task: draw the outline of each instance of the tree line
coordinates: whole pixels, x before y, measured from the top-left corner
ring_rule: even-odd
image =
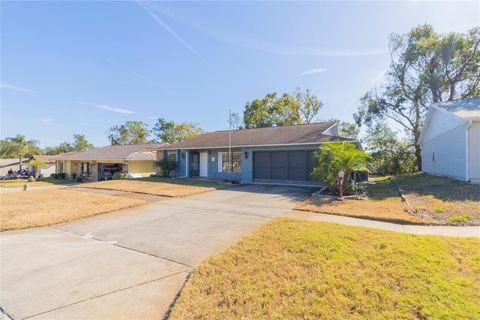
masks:
[[[422,25],[411,29],[407,34],[394,34],[390,36],[389,43],[391,59],[383,82],[380,86],[370,89],[361,99],[357,111],[353,114],[354,122],[338,121],[340,135],[362,142],[367,151],[372,155],[373,165],[380,173],[389,174],[407,173],[421,170],[421,148],[419,139],[425,114],[430,104],[437,102],[480,97],[480,28],[476,27],[465,33],[452,33],[442,34],[436,33],[430,25]],[[236,129],[291,125],[315,122],[328,119],[321,116],[321,110],[324,104],[311,90],[297,88],[294,92],[280,94],[272,92],[246,103],[242,114],[236,113],[230,114],[228,121],[231,128]],[[189,122],[177,123],[160,117],[151,129],[144,121],[127,121],[123,124],[110,127],[105,133],[111,145],[150,143],[176,143],[206,132],[196,124]],[[66,142],[41,150],[36,141],[27,139],[21,135],[0,141],[0,155],[4,157],[14,154],[24,156],[35,153],[55,154],[74,151],[85,151],[93,147],[82,134],[76,134],[72,143]],[[403,130],[403,136],[389,126],[387,120],[398,124]],[[360,138],[360,130],[361,126],[366,126],[365,134]]]

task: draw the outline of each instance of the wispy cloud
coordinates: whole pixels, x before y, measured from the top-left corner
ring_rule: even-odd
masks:
[[[182,17],[168,10],[159,7],[155,7],[156,11],[174,20],[197,30],[219,41],[227,44],[251,49],[277,55],[308,55],[315,56],[338,57],[354,57],[369,56],[384,55],[388,53],[387,48],[372,48],[366,49],[346,48],[340,49],[336,48],[318,47],[307,47],[299,45],[289,45],[285,43],[271,43],[265,40],[256,41],[249,37],[246,38],[236,34],[229,33],[228,30],[214,30],[204,27],[197,23],[195,23],[193,19]]]
[[[113,112],[127,114],[132,114],[136,113],[134,111],[122,108],[113,107],[108,105],[95,105],[96,108],[106,110]]]
[[[201,59],[211,68],[217,73],[222,76],[222,74],[217,68],[212,65],[197,51],[185,40],[179,35],[166,23],[151,9],[146,6],[142,1],[138,0],[137,1],[137,3],[161,26],[169,33],[182,45],[195,55]]]
[[[315,74],[326,72],[328,70],[325,68],[315,68],[313,69],[307,70],[301,73],[301,76],[303,76]]]
[[[37,91],[33,90],[18,86],[6,83],[0,83],[0,88],[5,89],[7,89],[21,92],[32,93],[38,93]]]
[[[53,119],[51,118],[45,117],[41,117],[43,118],[38,118],[39,121],[43,123],[48,123],[53,121]]]

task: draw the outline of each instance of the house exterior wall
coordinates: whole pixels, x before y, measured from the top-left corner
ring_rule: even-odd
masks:
[[[50,177],[50,175],[56,172],[56,166],[55,164],[52,164],[42,167],[39,168],[40,174],[44,177]]]
[[[221,161],[221,157],[219,154],[223,152],[228,152],[228,148],[198,150],[198,151],[208,152],[208,168],[207,177],[211,179],[226,180],[235,180],[244,183],[249,183],[253,182],[253,152],[258,151],[293,151],[297,150],[308,151],[313,151],[318,150],[321,144],[314,144],[312,145],[299,145],[271,147],[260,147],[233,148],[231,152],[240,151],[241,153],[241,172],[223,172],[219,166],[219,161]],[[193,150],[176,150],[178,167],[176,171],[175,176],[179,178],[191,176],[191,165]],[[165,158],[168,156],[166,151],[163,156]],[[175,151],[168,151],[169,154]],[[189,164],[187,166],[187,160]]]
[[[8,165],[4,166],[0,168],[0,176],[4,176],[7,175],[9,170],[11,170],[15,172],[19,170],[19,165],[18,163],[14,163],[16,164]]]
[[[424,138],[424,141],[428,141],[445,133],[461,125],[464,121],[450,113],[441,111],[436,109],[432,109],[431,117],[429,120],[427,131]]]
[[[242,163],[241,172],[225,172],[221,171],[221,166],[219,169],[219,161],[221,157],[218,153],[224,152],[228,152],[228,149],[217,149],[209,150],[208,161],[208,178],[214,179],[225,180],[231,180],[242,181],[242,173],[244,170],[244,155],[241,148],[233,148],[232,152],[236,151],[237,153],[238,151],[242,152],[241,155]]]
[[[469,131],[469,177],[472,183],[480,183],[480,121],[476,121],[471,124]]]
[[[128,161],[128,173],[131,174],[140,174],[144,177],[147,177],[155,173],[154,165],[154,161],[149,161],[147,160],[143,161],[137,160],[139,161]]]
[[[422,165],[423,171],[430,174],[446,176],[458,179],[466,179],[466,130],[467,124],[465,123],[437,136],[433,137],[427,134],[427,137],[432,137],[429,139],[424,141],[422,145]]]

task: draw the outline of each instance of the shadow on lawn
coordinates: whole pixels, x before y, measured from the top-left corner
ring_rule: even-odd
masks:
[[[413,174],[411,175],[404,175],[395,177],[395,180],[406,193],[414,193],[423,196],[430,196],[439,200],[446,201],[480,201],[480,185],[471,184],[461,181],[445,177],[427,175],[425,174]]]

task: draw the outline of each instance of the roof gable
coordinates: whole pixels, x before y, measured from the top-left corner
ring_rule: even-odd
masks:
[[[424,125],[421,133],[420,140],[422,143],[426,142],[447,132],[463,124],[465,121],[460,118],[456,116],[452,113],[442,109],[431,107],[427,113]]]

